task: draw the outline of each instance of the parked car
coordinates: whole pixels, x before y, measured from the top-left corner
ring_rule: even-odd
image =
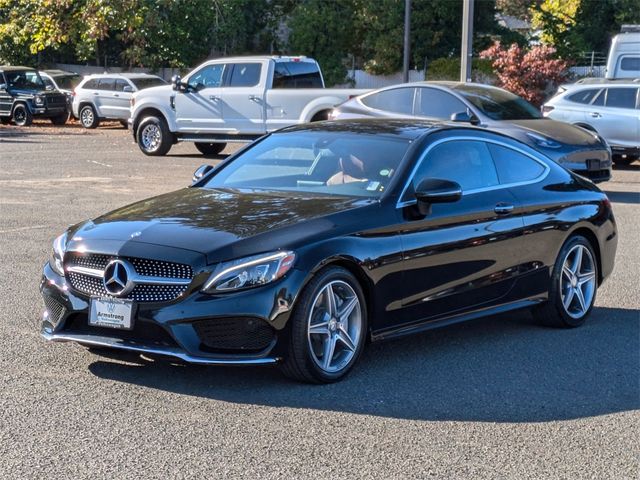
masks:
[[[640,84],[634,81],[565,85],[563,90],[542,106],[544,116],[583,127],[600,135],[608,142],[612,149],[614,161],[620,163],[629,163],[640,158]]]
[[[46,86],[62,92],[71,97],[74,89],[81,81],[83,77],[77,73],[60,70],[41,70],[39,73]]]
[[[112,74],[97,74],[86,76],[74,90],[72,106],[73,116],[79,119],[83,127],[90,129],[97,128],[101,120],[118,120],[126,129],[129,116],[130,101],[134,92],[168,84],[165,80],[155,75],[136,73],[117,73]]]
[[[147,90],[134,95],[131,110],[131,122],[134,138],[143,152],[148,155],[165,155],[174,143],[181,141],[193,141],[202,154],[216,154],[223,150],[227,143],[248,143],[268,132],[288,125],[327,119],[329,113],[334,106],[366,90],[340,89],[326,89],[318,63],[313,59],[302,57],[256,56],[250,57],[223,58],[206,62],[195,69],[184,79],[175,76],[171,86]]]
[[[384,88],[353,98],[334,109],[329,118],[344,119],[370,117],[411,117],[466,122],[483,127],[500,130],[539,150],[563,166],[596,182],[609,180],[611,176],[611,152],[605,141],[596,134],[568,124],[542,118],[540,111],[520,97],[497,87],[472,83],[444,82],[416,82]]]
[[[49,118],[53,124],[60,125],[65,123],[68,117],[66,97],[62,93],[48,89],[37,71],[31,68],[18,66],[0,66],[0,122],[7,124],[12,121],[19,126],[27,126],[31,124],[34,118]]]
[[[612,79],[615,78],[640,78],[640,25],[623,25],[620,33],[613,38],[610,49],[608,54],[606,70],[606,78]]]
[[[526,144],[487,128],[419,121],[385,119],[322,122],[286,128],[252,143],[214,169],[206,165],[197,170],[193,186],[148,199],[71,227],[54,241],[52,259],[46,264],[40,286],[46,308],[41,331],[45,339],[173,357],[202,365],[260,365],[280,363],[285,374],[299,380],[319,383],[339,380],[353,367],[368,340],[380,340],[529,306],[542,322],[562,327],[579,327],[590,314],[598,288],[613,270],[617,239],[616,225],[609,200],[592,182],[570,172]]]

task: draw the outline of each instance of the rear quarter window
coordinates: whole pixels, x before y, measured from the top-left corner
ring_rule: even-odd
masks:
[[[600,91],[600,89],[590,89],[586,90],[583,90],[568,96],[567,99],[573,102],[584,104],[589,104],[595,97]]]
[[[371,108],[392,112],[412,115],[415,91],[415,88],[409,87],[404,88],[396,88],[375,93],[366,96],[360,99],[363,104]]]
[[[488,147],[495,164],[500,184],[504,185],[523,182],[532,181],[541,176],[545,170],[544,166],[530,157],[510,148],[492,143],[487,143]]]

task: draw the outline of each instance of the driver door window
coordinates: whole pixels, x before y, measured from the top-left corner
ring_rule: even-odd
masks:
[[[207,65],[190,77],[187,84],[194,90],[199,91],[208,88],[222,88],[226,64],[215,64],[213,65]]]

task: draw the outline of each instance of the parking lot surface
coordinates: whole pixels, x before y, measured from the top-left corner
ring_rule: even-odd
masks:
[[[38,336],[42,303],[38,288],[41,268],[51,252],[51,240],[69,225],[128,203],[188,185],[193,172],[201,163],[219,161],[224,155],[204,159],[191,144],[179,144],[164,158],[145,157],[118,124],[89,132],[76,127],[54,128],[42,122],[27,129],[0,127],[0,478],[434,478],[637,479],[640,471],[640,300],[640,162],[614,171],[613,180],[601,185],[613,202],[620,234],[615,272],[599,291],[594,313],[582,329],[560,330],[539,327],[527,312],[488,318],[390,342],[370,345],[356,369],[342,382],[322,387],[289,382],[274,368],[216,368],[180,365],[129,355],[101,355],[74,344],[47,344]]]

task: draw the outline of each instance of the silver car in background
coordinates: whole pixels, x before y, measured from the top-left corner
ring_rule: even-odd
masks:
[[[566,85],[562,87],[557,95],[543,105],[542,109],[544,116],[550,118],[574,124],[595,132],[604,138],[612,148],[614,162],[628,164],[640,158],[640,85],[639,81],[628,81],[615,81]]]
[[[74,89],[72,107],[72,113],[74,117],[79,119],[82,126],[89,129],[96,128],[102,120],[118,120],[126,129],[128,119],[130,115],[130,101],[133,93],[148,88],[164,85],[168,83],[160,77],[154,75],[138,73],[115,73],[113,74],[98,74],[86,76],[82,82]]]

